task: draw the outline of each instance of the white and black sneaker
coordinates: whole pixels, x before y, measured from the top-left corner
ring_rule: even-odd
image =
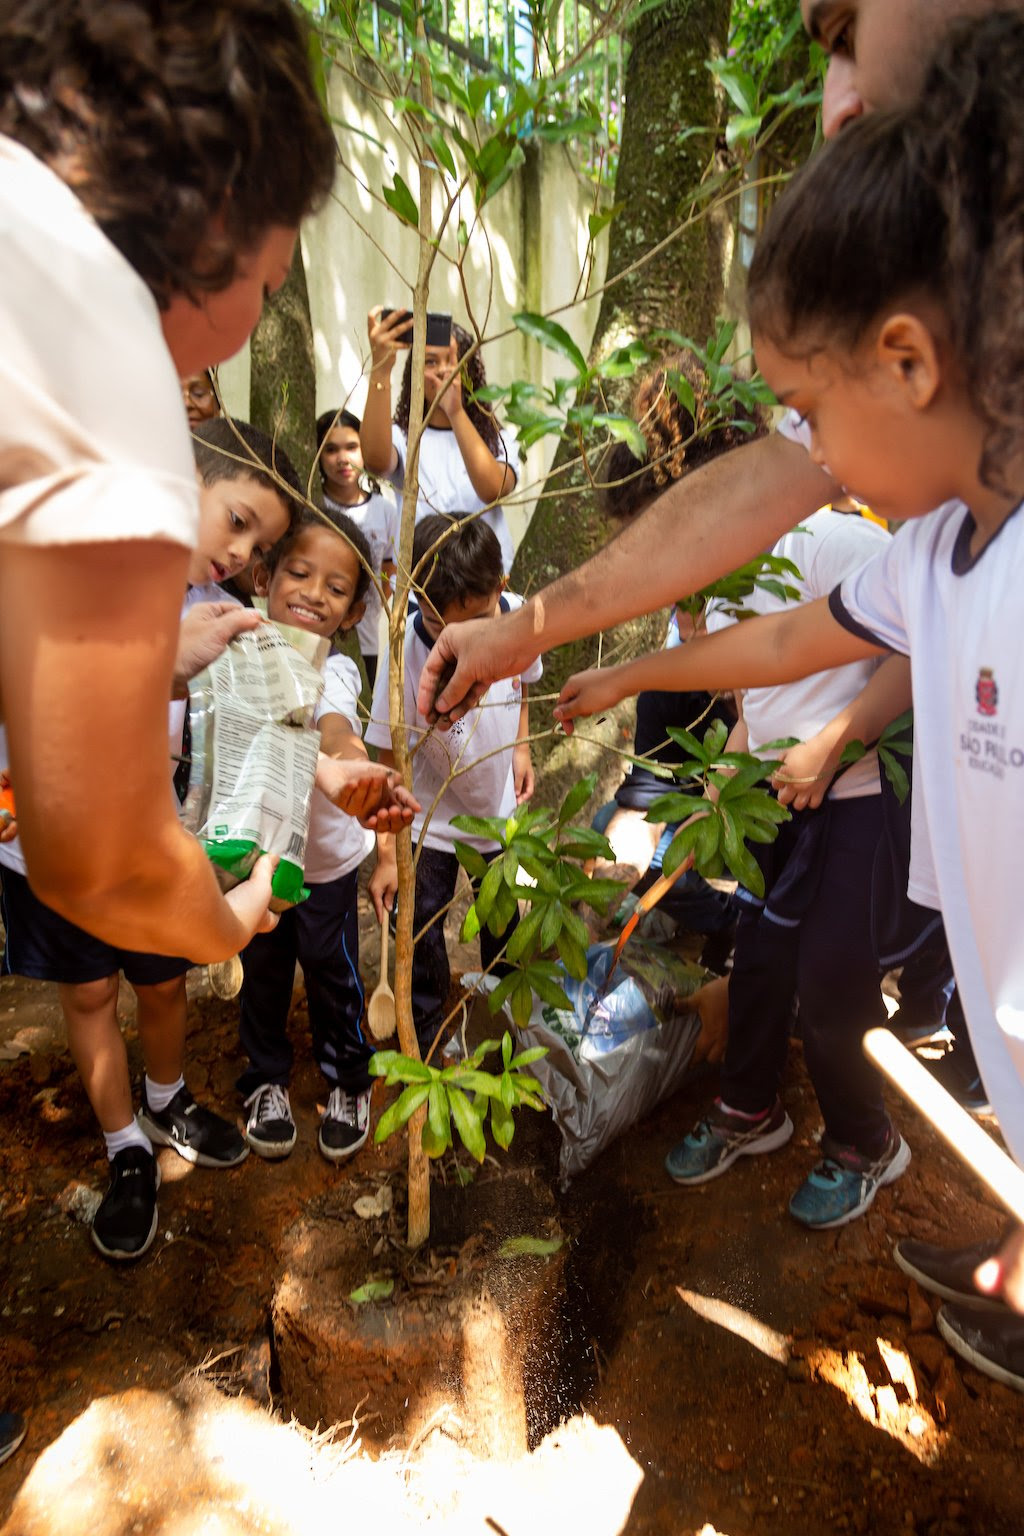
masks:
[[[342,1161],[355,1154],[366,1142],[369,1130],[371,1089],[349,1092],[341,1088],[334,1088],[331,1093],[321,1120],[318,1142],[319,1148],[324,1157],[333,1162]]]
[[[294,1148],[297,1138],[297,1130],[290,1106],[288,1089],[281,1085],[268,1083],[260,1086],[244,1101],[248,1115],[244,1134],[250,1148],[259,1156],[268,1160],[279,1160],[287,1157]]]
[[[137,1114],[138,1123],[151,1142],[170,1147],[189,1163],[203,1167],[224,1168],[236,1166],[249,1155],[246,1143],[234,1124],[196,1102],[187,1087],[182,1086],[163,1110],[157,1111],[148,1104],[145,1082],[142,1091],[142,1106]]]

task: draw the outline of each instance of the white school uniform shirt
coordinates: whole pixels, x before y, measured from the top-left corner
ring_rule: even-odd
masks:
[[[324,505],[328,510],[348,516],[363,533],[370,546],[375,574],[379,577],[385,561],[396,562],[396,550],[399,533],[400,512],[394,501],[388,496],[376,492],[370,494],[367,500],[359,505],[347,506],[336,502],[324,494]],[[382,606],[380,595],[372,581],[367,589],[365,614],[356,627],[360,651],[365,656],[377,656],[379,649],[379,625]]]
[[[520,678],[504,679],[490,686],[482,702],[447,731],[431,730],[416,704],[420,676],[433,645],[417,613],[407,627],[405,641],[405,717],[410,747],[419,743],[413,762],[413,791],[423,808],[413,821],[413,839],[418,843],[427,814],[437,800],[423,840],[427,847],[450,854],[456,839],[485,851],[497,845],[488,839],[454,829],[451,819],[461,814],[489,817],[509,817],[516,808],[513,768],[513,748],[518,737],[523,683],[534,683],[543,673],[539,658]],[[366,732],[367,743],[386,748],[392,747],[386,656],[382,656],[375,686],[371,722]],[[505,593],[501,599],[503,612],[522,606],[523,598]],[[439,792],[451,772],[467,768],[443,792]]]
[[[1019,508],[975,561],[969,551],[973,520],[962,502],[953,502],[904,526],[885,553],[839,587],[830,600],[834,617],[855,633],[910,656],[915,710],[915,804],[922,807],[934,868],[934,879],[974,1051],[1004,1137],[1018,1162],[1024,1163],[1024,910],[1020,897],[1020,864],[1024,838],[1024,656],[1021,649],[1020,596],[1024,583],[1024,514]]]
[[[792,736],[804,741],[815,735],[862,692],[879,664],[875,658],[820,672],[795,682],[744,691],[743,712],[748,731],[750,753],[759,756],[767,743]],[[771,553],[792,560],[801,572],[800,579],[782,578],[799,590],[801,603],[828,597],[837,584],[887,548],[892,537],[878,526],[861,517],[823,509],[779,540]],[[844,800],[880,792],[877,755],[872,750],[835,780],[829,790],[829,799]],[[744,609],[755,614],[777,613],[796,606],[759,587],[743,602]],[[714,609],[708,616],[708,630],[713,631],[738,621]]]
[[[19,144],[0,135],[0,246],[4,252],[0,299],[0,559],[5,544],[53,545],[155,539],[193,547],[198,529],[198,490],[180,387],[161,329],[159,311],[148,288],[102,232],[62,180]]]
[[[504,511],[500,505],[483,510],[488,504],[477,495],[465,466],[454,430],[427,427],[421,436],[419,464],[419,496],[416,512],[416,521],[434,513],[445,513],[458,516],[481,514],[481,519],[495,532],[501,546],[503,567],[506,573],[511,569],[514,550]],[[404,483],[407,442],[406,433],[396,424],[392,424],[392,440],[397,456],[396,468],[388,477],[400,496]],[[508,428],[500,430],[497,461],[509,465],[518,481],[518,459],[514,434]]]
[[[304,872],[307,884],[317,885],[341,878],[359,866],[375,845],[375,836],[354,818],[336,807],[318,788],[313,791]],[[348,657],[337,655],[328,658],[324,673],[325,689],[314,714],[314,725],[319,726],[324,717],[335,714],[343,716],[357,734],[362,734],[357,706],[361,683],[360,673],[355,663]]]

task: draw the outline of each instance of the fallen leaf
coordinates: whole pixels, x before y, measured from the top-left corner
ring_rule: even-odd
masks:
[[[560,1250],[564,1243],[563,1238],[553,1238],[549,1239],[527,1236],[506,1239],[498,1249],[498,1257],[537,1256],[550,1256]]]
[[[369,1302],[385,1300],[394,1292],[394,1280],[387,1280],[371,1280],[349,1293],[348,1299],[353,1305],[358,1306]]]

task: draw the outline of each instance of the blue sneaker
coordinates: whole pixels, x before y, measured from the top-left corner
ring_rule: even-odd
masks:
[[[772,1108],[757,1120],[730,1114],[716,1102],[707,1116],[699,1122],[692,1132],[668,1154],[665,1165],[670,1177],[679,1184],[700,1185],[721,1175],[740,1157],[768,1153],[781,1147],[793,1136],[793,1124],[777,1099]]]
[[[906,1170],[911,1158],[910,1148],[897,1130],[892,1127],[889,1143],[881,1156],[873,1160],[849,1147],[843,1147],[826,1137],[822,1141],[823,1157],[789,1202],[790,1215],[810,1229],[823,1230],[838,1227],[855,1219],[870,1207],[879,1188],[895,1181]]]

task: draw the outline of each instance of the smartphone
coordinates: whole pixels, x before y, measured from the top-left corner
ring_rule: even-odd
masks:
[[[447,348],[450,344],[451,339],[452,317],[450,313],[428,312],[426,318],[426,346],[433,348]],[[385,320],[396,312],[411,318],[411,312],[407,310],[398,311],[391,307],[384,307],[381,312],[381,319]],[[405,339],[411,346],[413,333],[412,328],[405,333]]]

